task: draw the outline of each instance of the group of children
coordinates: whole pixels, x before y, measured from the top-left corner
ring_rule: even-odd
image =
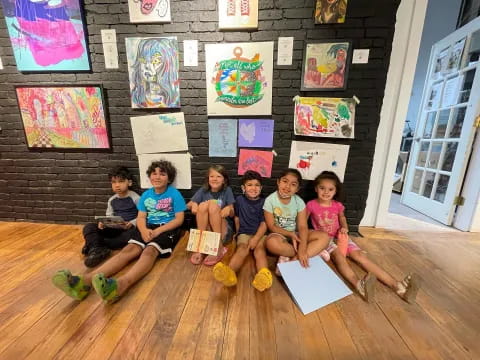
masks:
[[[241,188],[243,193],[235,199],[225,169],[219,165],[213,165],[208,170],[204,185],[195,193],[190,202],[186,204],[180,192],[171,185],[176,178],[176,169],[169,161],[153,161],[147,171],[152,187],[140,196],[129,189],[132,184],[132,176],[125,167],[117,167],[109,175],[114,195],[108,200],[107,215],[120,215],[126,222],[115,228],[106,227],[103,223],[85,225],[84,230],[85,245],[83,251],[87,268],[101,265],[93,271],[86,270],[82,275],[74,275],[68,270],[58,270],[52,280],[55,286],[74,299],[83,300],[90,292],[92,287],[102,299],[109,303],[116,301],[134,284],[151,270],[157,258],[170,256],[180,237],[180,227],[184,220],[184,212],[188,209],[195,215],[198,229],[219,232],[222,240],[217,255],[192,254],[190,260],[192,264],[213,266],[214,278],[226,286],[234,286],[237,282],[236,274],[249,254],[253,251],[257,272],[251,285],[261,292],[272,286],[273,276],[268,267],[267,252],[278,257],[278,262],[298,260],[303,267],[308,267],[310,258],[320,256],[327,261],[331,258],[340,273],[358,292],[367,301],[372,301],[377,278],[407,302],[414,302],[421,280],[415,273],[399,281],[366,257],[364,252],[349,238],[345,254],[336,244],[340,235],[347,236],[348,226],[344,213],[344,206],[338,201],[341,197],[342,184],[333,172],[322,172],[314,181],[317,197],[306,204],[298,194],[301,184],[301,174],[295,169],[285,169],[277,180],[277,190],[266,198],[262,197],[262,178],[256,171],[248,171],[243,175]],[[228,251],[224,245],[234,237],[236,241],[236,249],[228,265],[221,261]],[[349,266],[347,256],[367,271],[367,275],[360,280]],[[137,258],[135,263],[123,274],[117,278],[111,277]],[[112,249],[121,249],[118,253],[104,262]],[[308,218],[313,228],[309,229]]]

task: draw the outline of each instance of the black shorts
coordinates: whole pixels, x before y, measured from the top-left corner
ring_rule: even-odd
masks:
[[[174,249],[180,238],[181,229],[177,229],[165,232],[156,237],[149,242],[148,243],[143,240],[141,234],[138,229],[128,242],[128,243],[137,245],[144,249],[148,246],[152,246],[159,252],[158,256],[162,258],[166,258],[170,256]],[[162,225],[152,224],[148,224],[147,228],[151,229],[155,229]]]

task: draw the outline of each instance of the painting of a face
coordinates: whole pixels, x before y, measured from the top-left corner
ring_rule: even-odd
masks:
[[[140,58],[140,64],[141,72],[146,82],[157,82],[157,74],[161,73],[163,65],[162,56],[159,52],[152,54],[152,56],[147,58]]]
[[[141,10],[142,14],[147,15],[151,13],[155,7],[156,5],[158,0],[141,0]]]
[[[130,18],[130,22],[135,23],[156,23],[154,22],[164,23],[171,22],[170,5],[170,0],[128,0],[129,12]]]

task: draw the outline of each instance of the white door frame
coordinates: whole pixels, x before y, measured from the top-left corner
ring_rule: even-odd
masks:
[[[397,162],[404,125],[412,90],[415,71],[427,8],[428,0],[402,0],[398,9],[389,67],[377,136],[372,170],[370,179],[369,190],[364,216],[360,224],[362,226],[371,226],[380,227],[385,226],[392,191],[394,170]]]

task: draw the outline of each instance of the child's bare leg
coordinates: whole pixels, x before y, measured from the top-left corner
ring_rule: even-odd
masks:
[[[254,255],[256,263],[257,272],[253,281],[252,284],[256,289],[262,292],[267,289],[271,287],[273,283],[273,278],[272,274],[268,268],[265,246],[263,240],[261,240],[257,245],[254,250]]]
[[[237,248],[233,256],[230,261],[229,266],[234,272],[238,272],[238,271],[243,264],[246,258],[249,254],[249,250],[247,244],[238,244]]]
[[[203,263],[208,266],[213,266],[220,262],[228,250],[223,246],[223,241],[227,233],[228,228],[226,219],[221,218],[219,206],[214,203],[213,201],[209,201],[210,204],[214,204],[209,206],[209,218],[210,224],[212,231],[221,233],[221,240],[218,249],[217,255],[208,255],[205,259]]]
[[[261,270],[263,268],[268,268],[268,264],[264,242],[260,241],[259,243],[254,250],[254,256],[256,264],[256,267],[257,271]]]
[[[348,254],[348,258],[349,257],[363,268],[365,271],[373,273],[380,281],[394,290],[397,290],[397,284],[399,282],[388,273],[379,266],[372,261],[365,255],[363,251],[359,250],[354,250]]]
[[[265,241],[266,243],[266,247],[271,253],[276,255],[290,257],[290,258],[295,256],[296,252],[294,248],[286,239],[279,235],[274,234],[270,234]]]
[[[133,260],[137,258],[142,252],[142,248],[137,245],[133,244],[129,244],[120,251],[120,252],[108,260],[93,272],[88,273],[84,274],[83,279],[84,283],[91,286],[92,279],[95,274],[102,273],[107,277],[109,277],[115,274],[121,270]]]
[[[196,216],[197,228],[200,230],[207,230],[208,224],[209,226],[208,211],[208,202],[204,202],[200,204],[199,203]]]
[[[319,254],[322,250],[326,249],[329,243],[330,239],[330,238],[327,233],[320,231],[310,231],[308,235],[307,252],[308,257],[312,257]]]
[[[215,201],[211,200],[207,202],[208,206],[208,218],[209,224],[213,232],[223,233],[222,232],[222,220],[223,220],[220,213],[221,211],[220,207],[219,207]]]

